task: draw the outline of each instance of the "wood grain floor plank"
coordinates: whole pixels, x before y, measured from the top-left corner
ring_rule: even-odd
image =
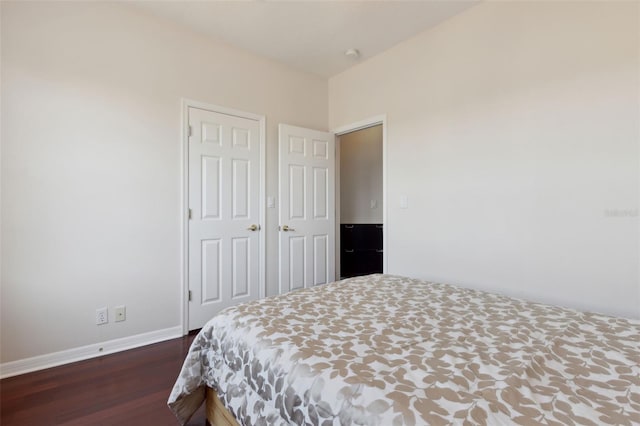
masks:
[[[0,424],[4,426],[55,425],[75,426],[92,425],[176,425],[177,421],[165,404],[195,334],[192,334],[185,337],[101,357],[10,378],[0,380]],[[203,406],[189,422],[190,426],[206,426],[206,416]]]

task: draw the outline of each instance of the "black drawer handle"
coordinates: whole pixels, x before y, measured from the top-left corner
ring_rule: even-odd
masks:
[[[353,229],[354,227],[354,225],[344,225],[345,229]]]
[[[348,253],[352,253],[355,251],[352,249],[350,250],[346,249],[345,252]]]

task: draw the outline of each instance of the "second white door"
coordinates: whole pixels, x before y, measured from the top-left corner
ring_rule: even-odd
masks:
[[[280,261],[279,290],[281,294],[289,291],[327,283],[335,280],[335,138],[333,134],[283,124],[279,125],[279,193],[280,207],[279,255]]]

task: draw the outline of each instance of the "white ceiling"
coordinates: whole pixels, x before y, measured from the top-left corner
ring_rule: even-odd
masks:
[[[128,3],[148,12],[185,25],[200,33],[225,41],[230,44],[273,59],[295,68],[327,77],[337,74],[358,62],[345,56],[345,50],[356,47],[361,53],[360,61],[373,56],[418,33],[434,26],[452,16],[477,3],[477,1],[442,0],[404,1],[371,1],[137,1]]]

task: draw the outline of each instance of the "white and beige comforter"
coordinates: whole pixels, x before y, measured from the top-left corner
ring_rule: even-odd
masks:
[[[168,402],[180,422],[185,422],[204,399],[204,386],[211,386],[242,425],[283,424],[327,425],[500,424],[588,424],[640,424],[640,322],[532,303],[493,294],[389,275],[375,275],[336,282],[226,309],[207,324],[194,341]]]

